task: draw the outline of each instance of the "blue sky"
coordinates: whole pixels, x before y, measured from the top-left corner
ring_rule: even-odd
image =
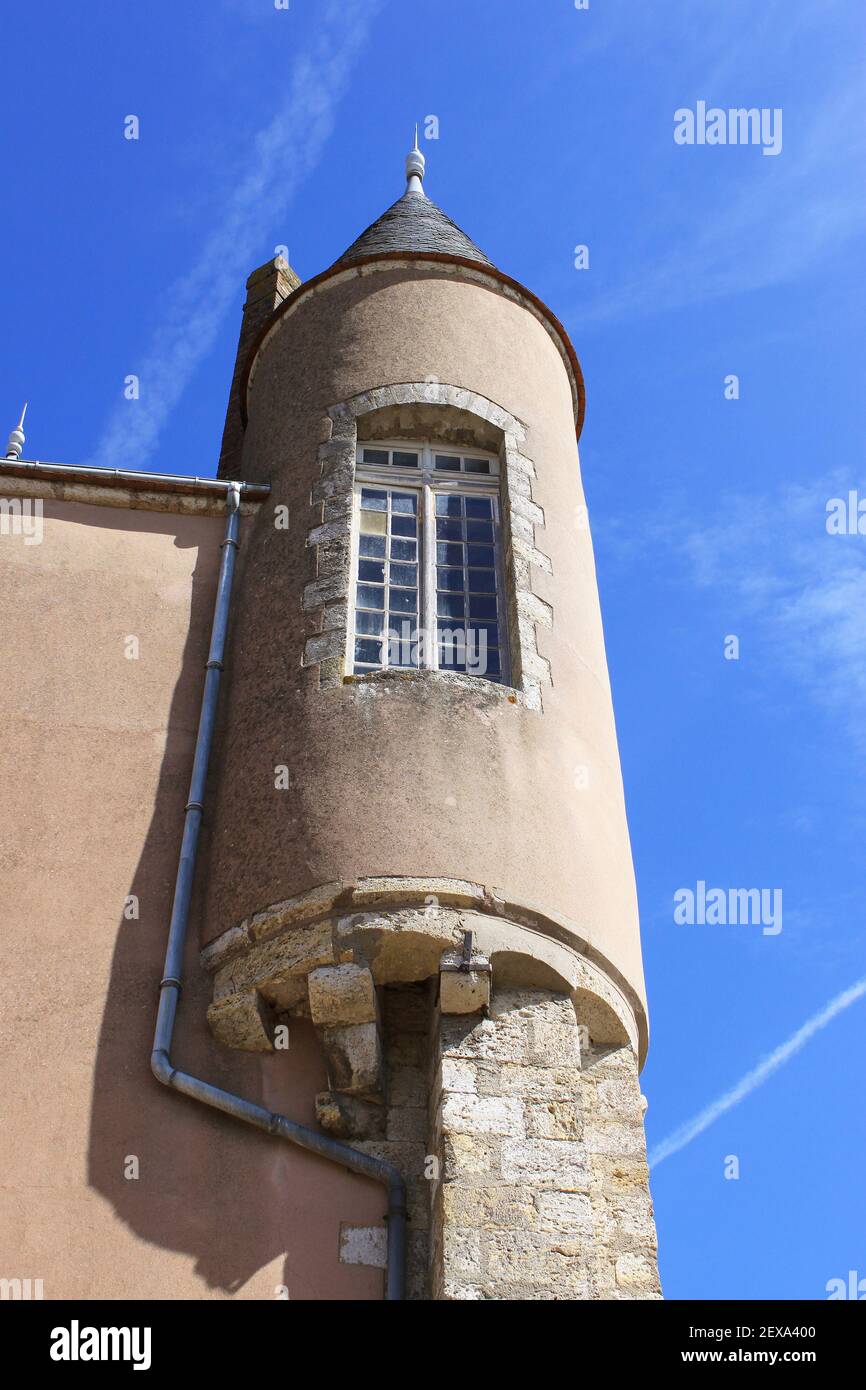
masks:
[[[442,0],[434,7],[393,0],[291,0],[288,12],[265,0],[72,6],[52,0],[5,17],[2,428],[29,399],[26,457],[208,474],[214,473],[246,274],[284,244],[303,279],[326,267],[402,190],[402,162],[413,121],[438,116],[440,138],[426,142],[428,191],[502,268],[534,289],[565,323],[585,369],[588,403],[581,453],[596,551],[642,915],[654,1039],[644,1077],[651,1148],[725,1094],[830,1001],[864,977],[866,883],[866,536],[827,536],[826,500],[866,488],[863,370],[866,10],[851,0],[733,0],[714,6],[686,0],[595,0],[582,12],[569,0]],[[866,1116],[863,1078],[865,998],[838,1012],[758,1086],[652,1171],[667,1297],[822,1298],[828,1279],[866,1272]],[[673,923],[673,894],[697,883],[783,890],[783,931]],[[674,144],[674,111],[697,104],[783,110],[783,149]],[[143,381],[134,418],[122,390],[129,372]],[[122,138],[126,115],[140,117],[140,140]],[[739,660],[723,658],[725,636],[739,637]],[[740,1179],[724,1178],[725,1156],[739,1157]],[[589,269],[574,269],[576,245],[589,246]],[[724,399],[727,375],[739,376],[740,399]]]

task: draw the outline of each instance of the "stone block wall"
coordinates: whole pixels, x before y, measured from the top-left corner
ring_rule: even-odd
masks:
[[[581,1031],[570,998],[545,989],[502,989],[495,992],[488,1015],[438,1016],[434,1039],[435,1074],[431,1093],[432,1147],[440,1168],[432,1199],[432,1298],[439,1299],[585,1300],[660,1297],[636,1061],[630,1046],[595,1051],[587,1042],[582,1066]]]

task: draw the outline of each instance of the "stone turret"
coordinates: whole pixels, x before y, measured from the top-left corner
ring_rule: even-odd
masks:
[[[585,409],[582,373],[567,334],[544,303],[497,268],[423,192],[424,162],[416,142],[407,164],[407,191],[327,270],[303,284],[278,260],[251,276],[222,458],[232,476],[271,484],[271,499],[253,521],[237,586],[230,655],[231,683],[221,722],[203,923],[203,958],[214,977],[211,1031],[229,1047],[271,1051],[278,1022],[297,1014],[312,1018],[327,1059],[330,1087],[317,1101],[322,1127],[398,1162],[411,1185],[414,1297],[579,1299],[660,1297],[638,1075],[648,1040],[634,880],[592,550],[576,448]]]

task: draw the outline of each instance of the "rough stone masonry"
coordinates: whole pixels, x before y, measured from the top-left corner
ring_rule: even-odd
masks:
[[[500,989],[493,994],[489,1015],[438,1013],[435,1035],[435,1075],[431,1098],[433,1146],[441,1173],[433,1194],[431,1292],[434,1299],[638,1299],[661,1298],[643,1128],[643,1106],[632,1047],[580,1048],[581,1031],[570,998],[546,989]]]

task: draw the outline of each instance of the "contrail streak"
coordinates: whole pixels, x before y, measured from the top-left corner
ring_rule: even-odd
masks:
[[[140,400],[119,402],[110,415],[89,462],[106,467],[142,468],[153,452],[170,413],[213,343],[260,245],[261,227],[287,206],[302,180],[317,164],[333,128],[337,104],[382,0],[331,0],[319,18],[315,40],[292,64],[286,100],[252,141],[248,171],[226,196],[223,216],[204,241],[198,261],[163,294],[161,318],[139,363],[132,366],[141,383]],[[207,472],[206,462],[182,471]]]
[[[791,1038],[777,1048],[748,1073],[731,1089],[657,1145],[648,1156],[651,1169],[683,1148],[711,1125],[721,1115],[739,1103],[759,1087],[775,1072],[803,1048],[810,1038],[825,1027],[838,1015],[866,994],[866,976],[830,1001],[822,1010],[804,1023]]]

